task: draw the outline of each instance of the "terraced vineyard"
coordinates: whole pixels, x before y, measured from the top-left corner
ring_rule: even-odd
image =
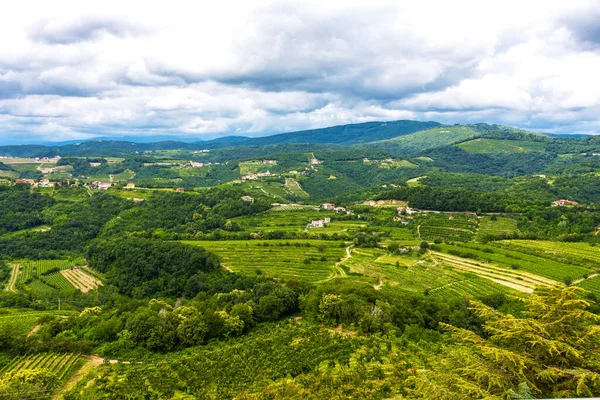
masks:
[[[40,396],[39,392],[30,397],[22,397],[25,398],[48,398],[52,397],[52,392],[57,392],[75,372],[81,369],[86,360],[79,354],[71,353],[37,353],[39,354],[17,356],[8,362],[0,371],[0,379],[3,374],[16,371],[42,369],[54,373],[58,379],[59,387],[47,388],[45,391],[46,393]]]
[[[496,246],[508,250],[512,250],[545,258],[561,262],[570,265],[574,264],[600,270],[600,247],[591,246],[587,243],[558,242],[544,241],[513,240],[509,241],[502,241],[490,243]]]
[[[517,294],[518,292],[510,288],[483,278],[473,273],[456,270],[437,262],[428,256],[423,257],[409,256],[393,256],[380,249],[353,249],[352,258],[344,262],[343,266],[349,270],[348,279],[375,282],[382,282],[381,290],[406,291],[447,299],[453,299],[465,297],[476,297],[499,293]]]
[[[32,280],[41,276],[51,270],[56,269],[62,270],[73,267],[74,263],[66,260],[39,260],[35,261],[21,261],[15,264],[19,266],[15,284],[25,284]]]
[[[594,272],[594,267],[587,265],[574,263],[570,263],[523,252],[509,249],[501,242],[493,242],[486,245],[471,243],[464,243],[452,245],[440,245],[441,251],[467,259],[475,259],[509,269],[518,270],[522,270],[546,278],[561,282],[568,277],[575,279],[581,278],[585,274],[589,274]]]
[[[489,235],[510,234],[518,230],[517,227],[517,222],[515,219],[506,217],[500,217],[498,216],[493,219],[489,216],[484,216],[480,221],[479,228],[477,234],[477,239],[479,239],[485,235]]]
[[[98,287],[102,285],[101,281],[92,276],[87,274],[83,269],[75,267],[75,268],[63,270],[59,273],[67,279],[67,281],[77,289],[84,293],[88,292],[88,291],[97,289]]]
[[[346,244],[338,241],[312,240],[271,240],[267,241],[183,241],[187,244],[199,246],[218,255],[221,259],[224,266],[232,271],[255,275],[258,268],[264,275],[287,279],[300,279],[313,282],[326,279],[335,273],[334,266],[338,260],[344,257]]]
[[[432,252],[433,257],[443,264],[448,265],[457,270],[465,272],[472,273],[496,283],[503,285],[522,292],[529,293],[533,292],[538,286],[554,286],[560,284],[553,280],[522,271],[507,269],[490,264],[462,258],[438,252]]]
[[[41,281],[48,286],[63,292],[67,294],[74,293],[76,288],[59,272],[56,273],[40,277]]]
[[[429,240],[441,239],[445,241],[454,241],[467,242],[473,240],[475,234],[478,226],[478,221],[476,217],[464,214],[432,213],[428,213],[419,217],[419,232],[422,239]]]
[[[600,276],[594,276],[583,280],[576,284],[578,286],[589,291],[593,293],[597,296],[600,297]]]

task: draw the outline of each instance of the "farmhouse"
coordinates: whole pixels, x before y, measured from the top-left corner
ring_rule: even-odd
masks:
[[[40,180],[38,184],[39,187],[54,187],[55,183],[50,181],[46,179],[42,179],[44,180]]]
[[[275,160],[263,160],[263,164],[276,165],[277,163],[277,161]]]
[[[257,173],[256,176],[259,177],[267,177],[273,175],[269,172],[271,171],[267,171],[263,173]]]
[[[324,221],[322,220],[312,220],[311,223],[311,227],[316,228],[320,228],[324,227]]]
[[[32,185],[36,185],[36,182],[32,179],[18,179],[14,182],[18,184],[20,184],[19,183]]]
[[[363,202],[363,205],[367,205],[373,207],[377,204],[376,201],[372,200],[368,200]]]
[[[331,218],[330,217],[326,217],[323,219],[324,223],[329,223],[331,222]]]
[[[320,161],[318,159],[314,158],[313,158],[311,159],[310,160],[310,164],[312,165],[316,165],[320,164]]]
[[[335,208],[335,204],[331,203],[324,203],[323,205],[322,203],[322,208],[326,210],[334,210]]]
[[[204,163],[200,162],[195,162],[190,160],[189,162],[190,166],[196,168],[203,167],[204,165]]]
[[[371,161],[367,158],[363,158],[363,163],[367,163]]]
[[[254,180],[258,178],[259,177],[255,174],[253,173],[249,173],[241,178],[243,179],[241,180]]]
[[[0,185],[9,185],[12,183],[7,179],[0,179]]]
[[[337,212],[346,212],[346,209],[345,208],[340,206],[341,207],[336,207],[333,209]]]
[[[97,167],[101,166],[101,163],[99,162],[89,162],[89,165],[92,167]]]
[[[579,203],[578,202],[569,200],[561,199],[562,200],[557,200],[553,202],[552,201],[552,206],[566,206],[579,205]]]
[[[245,195],[247,196],[242,196],[241,198],[243,201],[252,202],[254,201],[254,198],[250,196]]]
[[[184,188],[177,188],[176,191],[178,193],[183,193],[185,191]]]
[[[108,182],[97,182],[97,188],[102,190],[106,190],[112,186],[112,183]]]
[[[125,189],[133,189],[135,188],[135,184],[131,182],[129,183],[127,183],[126,187],[125,185]]]

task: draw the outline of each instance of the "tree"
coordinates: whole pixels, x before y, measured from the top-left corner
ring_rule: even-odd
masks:
[[[431,358],[432,369],[415,370],[408,381],[413,390],[410,394],[420,398],[445,399],[480,398],[498,399],[529,392],[539,397],[588,397],[600,395],[600,354],[597,350],[600,346],[600,316],[587,311],[591,303],[581,297],[583,289],[575,287],[561,288],[544,288],[525,300],[529,309],[522,318],[502,313],[479,302],[472,302],[471,310],[485,321],[483,328],[489,337],[485,339],[468,330],[442,324],[452,337],[452,343],[446,346],[442,352]]]

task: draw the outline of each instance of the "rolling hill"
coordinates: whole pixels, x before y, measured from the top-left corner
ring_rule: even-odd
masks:
[[[481,135],[481,133],[467,125],[460,125],[458,126],[442,126],[386,140],[369,143],[364,146],[369,147],[379,148],[396,154],[405,155],[417,153],[421,151],[462,142]]]

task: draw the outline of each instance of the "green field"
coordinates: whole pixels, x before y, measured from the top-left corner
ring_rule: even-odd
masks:
[[[42,276],[39,278],[44,284],[66,294],[74,293],[76,289],[61,273],[55,273],[50,275]]]
[[[431,240],[440,239],[446,241],[456,241],[467,242],[473,240],[479,222],[476,216],[464,214],[438,213],[429,213],[420,215],[418,219],[420,237],[425,240]]]
[[[470,153],[490,154],[501,153],[511,154],[514,153],[521,153],[535,151],[544,151],[544,142],[522,141],[479,138],[458,144],[457,146]]]
[[[271,231],[275,230],[290,231],[302,231],[306,229],[311,220],[323,219],[325,217],[330,217],[334,223],[335,218],[338,214],[333,211],[320,210],[313,206],[311,211],[303,209],[286,212],[276,211],[269,211],[256,215],[245,217],[239,217],[232,220],[237,222],[243,229],[253,231]],[[321,231],[326,228],[312,229],[315,231]]]
[[[257,269],[262,271],[265,275],[285,279],[299,279],[312,282],[323,280],[335,274],[334,265],[345,256],[345,243],[338,241],[312,240],[271,240],[267,241],[184,241],[183,243],[202,247],[218,255],[221,259],[224,266],[235,272],[240,272],[251,275],[256,275]]]
[[[502,217],[496,216],[495,219],[490,216],[484,216],[480,221],[479,228],[477,232],[477,239],[481,238],[485,235],[511,234],[518,230],[517,227],[517,222],[514,218]]]
[[[240,174],[245,175],[249,173],[254,173],[265,172],[273,168],[273,165],[265,164],[261,161],[246,161],[244,162],[240,162],[239,165],[240,170]]]
[[[370,277],[373,284],[377,282],[381,285],[381,290],[405,291],[447,299],[483,296],[495,293],[504,293],[517,294],[517,292],[508,287],[501,285],[472,273],[457,271],[450,267],[437,263],[428,255],[418,256],[414,255],[402,256],[394,256],[381,249],[353,249],[351,258],[344,262],[343,266],[349,270],[349,279],[354,278],[357,274]]]
[[[576,284],[578,286],[589,291],[593,293],[598,297],[600,297],[600,276],[597,275],[586,279]]]
[[[291,178],[286,178],[285,181],[285,186],[287,190],[291,195],[304,199],[309,197],[309,194],[304,191],[300,185],[295,179]]]
[[[0,327],[5,328],[9,326],[13,335],[25,335],[33,329],[37,325],[40,318],[46,316],[67,316],[72,314],[74,312],[68,311],[24,311],[2,308],[4,309],[0,309]]]
[[[505,268],[524,271],[561,282],[568,277],[575,279],[580,278],[585,274],[589,274],[594,272],[594,268],[588,264],[567,263],[550,257],[544,257],[531,252],[518,251],[507,246],[505,242],[493,242],[484,245],[469,243],[464,243],[452,245],[443,244],[439,246],[443,252],[459,256],[463,258],[479,260],[488,263]]]

